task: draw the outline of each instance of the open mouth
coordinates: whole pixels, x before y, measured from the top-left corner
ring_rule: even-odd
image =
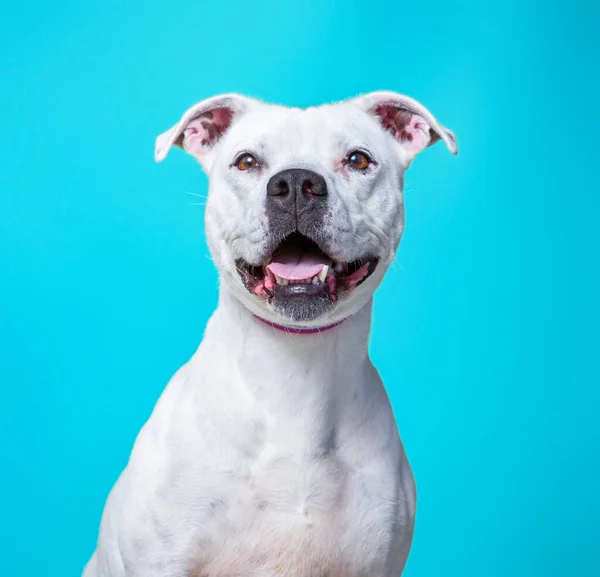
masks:
[[[332,303],[336,302],[340,294],[353,290],[368,278],[374,271],[378,262],[377,258],[367,257],[348,262],[337,262],[324,252],[314,241],[298,232],[294,232],[285,238],[264,263],[257,265],[250,264],[241,259],[236,262],[236,267],[246,288],[255,295],[267,297],[270,302],[292,299],[296,297],[313,297],[321,299],[326,298]]]

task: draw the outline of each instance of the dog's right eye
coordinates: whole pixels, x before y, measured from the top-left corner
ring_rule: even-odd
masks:
[[[258,166],[258,162],[256,158],[252,155],[248,153],[243,153],[238,156],[234,162],[234,164],[239,170],[244,171],[249,170]]]

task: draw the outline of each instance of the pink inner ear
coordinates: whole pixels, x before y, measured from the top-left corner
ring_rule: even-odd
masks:
[[[233,115],[230,109],[226,108],[216,108],[203,113],[189,122],[183,132],[183,146],[186,151],[193,155],[199,156],[203,154],[215,144],[231,123]]]
[[[377,106],[376,112],[380,119],[383,127],[391,132],[398,141],[401,142],[411,155],[413,157],[430,144],[432,143],[432,133],[431,128],[424,118],[405,109],[398,108],[388,105]]]

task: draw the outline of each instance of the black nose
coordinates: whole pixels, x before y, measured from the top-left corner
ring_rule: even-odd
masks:
[[[322,176],[311,170],[306,170],[302,168],[288,168],[271,177],[267,185],[267,192],[266,205],[269,228],[275,238],[281,239],[292,233],[297,231],[315,240],[323,239],[328,210],[327,184]]]
[[[327,210],[327,185],[325,179],[317,173],[306,169],[292,168],[277,173],[268,181],[266,203],[267,215],[271,231],[282,238],[296,230],[306,234],[316,235],[322,228]]]
[[[267,182],[267,213],[271,228],[284,228],[291,232],[316,225],[318,221],[322,221],[327,207],[327,184],[322,176],[311,170],[306,170],[302,168],[290,168],[280,171]]]
[[[327,186],[325,180],[321,175],[309,170],[293,168],[282,171],[273,176],[267,184],[267,196],[273,196],[286,197],[286,202],[295,203],[302,196],[310,200],[311,197],[320,196],[325,196],[327,193]]]

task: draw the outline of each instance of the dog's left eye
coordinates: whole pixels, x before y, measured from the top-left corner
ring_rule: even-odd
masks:
[[[248,153],[243,153],[238,156],[234,162],[234,165],[240,170],[245,171],[249,170],[258,166],[258,162],[256,158],[252,155]]]
[[[353,151],[348,155],[347,160],[347,164],[352,168],[358,170],[364,170],[368,168],[371,163],[371,159],[364,153],[360,151]]]

